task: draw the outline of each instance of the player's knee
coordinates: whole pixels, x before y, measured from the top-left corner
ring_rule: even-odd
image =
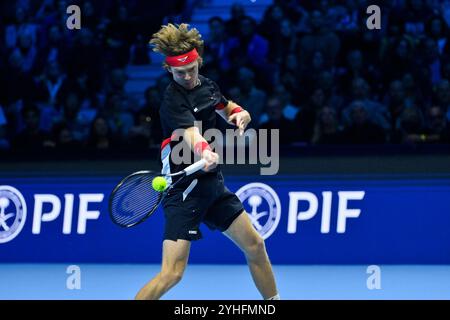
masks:
[[[171,279],[175,282],[173,283],[177,283],[180,282],[183,276],[183,272],[179,271],[175,271],[173,274],[173,279]]]
[[[265,256],[265,244],[263,239],[259,235],[253,239],[251,243],[247,248],[246,253],[249,258],[254,259]]]
[[[162,271],[160,275],[160,280],[164,283],[169,286],[172,286],[176,284],[181,281],[183,274],[183,272],[181,271],[170,270],[166,271]]]

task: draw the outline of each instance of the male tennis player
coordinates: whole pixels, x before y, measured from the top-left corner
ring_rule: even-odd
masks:
[[[163,202],[165,217],[165,228],[161,271],[138,292],[136,299],[158,299],[172,287],[180,281],[188,261],[191,241],[201,239],[199,226],[202,221],[211,229],[218,229],[231,239],[245,254],[255,284],[264,299],[279,300],[278,294],[272,269],[263,240],[253,227],[238,197],[224,186],[224,180],[218,165],[218,154],[213,151],[193,122],[200,121],[204,130],[216,127],[216,113],[237,126],[242,133],[251,120],[249,113],[236,104],[224,98],[215,82],[198,74],[202,63],[203,42],[197,29],[191,28],[186,24],[178,25],[169,24],[164,26],[154,35],[150,43],[154,45],[154,50],[166,56],[164,66],[171,74],[173,80],[166,89],[160,112],[164,140],[161,147],[162,173],[176,172],[185,168],[189,164],[181,164],[175,160],[171,152],[178,143],[185,143],[189,148],[191,157],[196,154],[207,162],[203,171],[187,178],[171,190]],[[176,129],[184,129],[182,138],[173,134]]]

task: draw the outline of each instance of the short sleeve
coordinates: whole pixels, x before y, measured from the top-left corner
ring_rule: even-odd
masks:
[[[211,82],[213,86],[215,91],[215,96],[216,94],[219,98],[219,101],[216,105],[216,110],[220,110],[226,107],[228,103],[228,101],[223,95],[219,87],[214,81],[209,79]]]

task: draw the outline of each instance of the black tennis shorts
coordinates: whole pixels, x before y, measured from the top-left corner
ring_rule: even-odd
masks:
[[[168,195],[164,198],[163,203],[164,214],[166,219],[165,226],[164,239],[175,240],[182,239],[191,241],[201,239],[202,235],[199,228],[201,222],[205,223],[211,230],[219,230],[222,232],[228,229],[231,224],[244,209],[240,199],[233,193],[226,188],[221,172],[217,172],[198,177],[188,184],[184,184],[183,188],[172,189]]]

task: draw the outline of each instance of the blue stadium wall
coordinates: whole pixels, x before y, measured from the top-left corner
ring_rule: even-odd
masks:
[[[450,175],[446,172],[419,173],[375,172],[332,173],[328,172],[297,173],[293,171],[275,176],[261,176],[256,174],[226,173],[227,187],[239,194],[248,212],[252,214],[254,225],[266,239],[266,244],[273,264],[450,264]],[[2,210],[3,220],[10,213],[9,219],[0,224],[0,262],[128,263],[160,263],[164,224],[163,212],[159,211],[143,224],[129,229],[120,228],[110,221],[107,210],[109,193],[123,174],[70,173],[41,171],[15,173],[3,168],[0,183],[0,198],[9,198],[9,207]],[[190,259],[191,263],[245,263],[243,255],[227,238],[202,226],[203,239],[193,244]]]

